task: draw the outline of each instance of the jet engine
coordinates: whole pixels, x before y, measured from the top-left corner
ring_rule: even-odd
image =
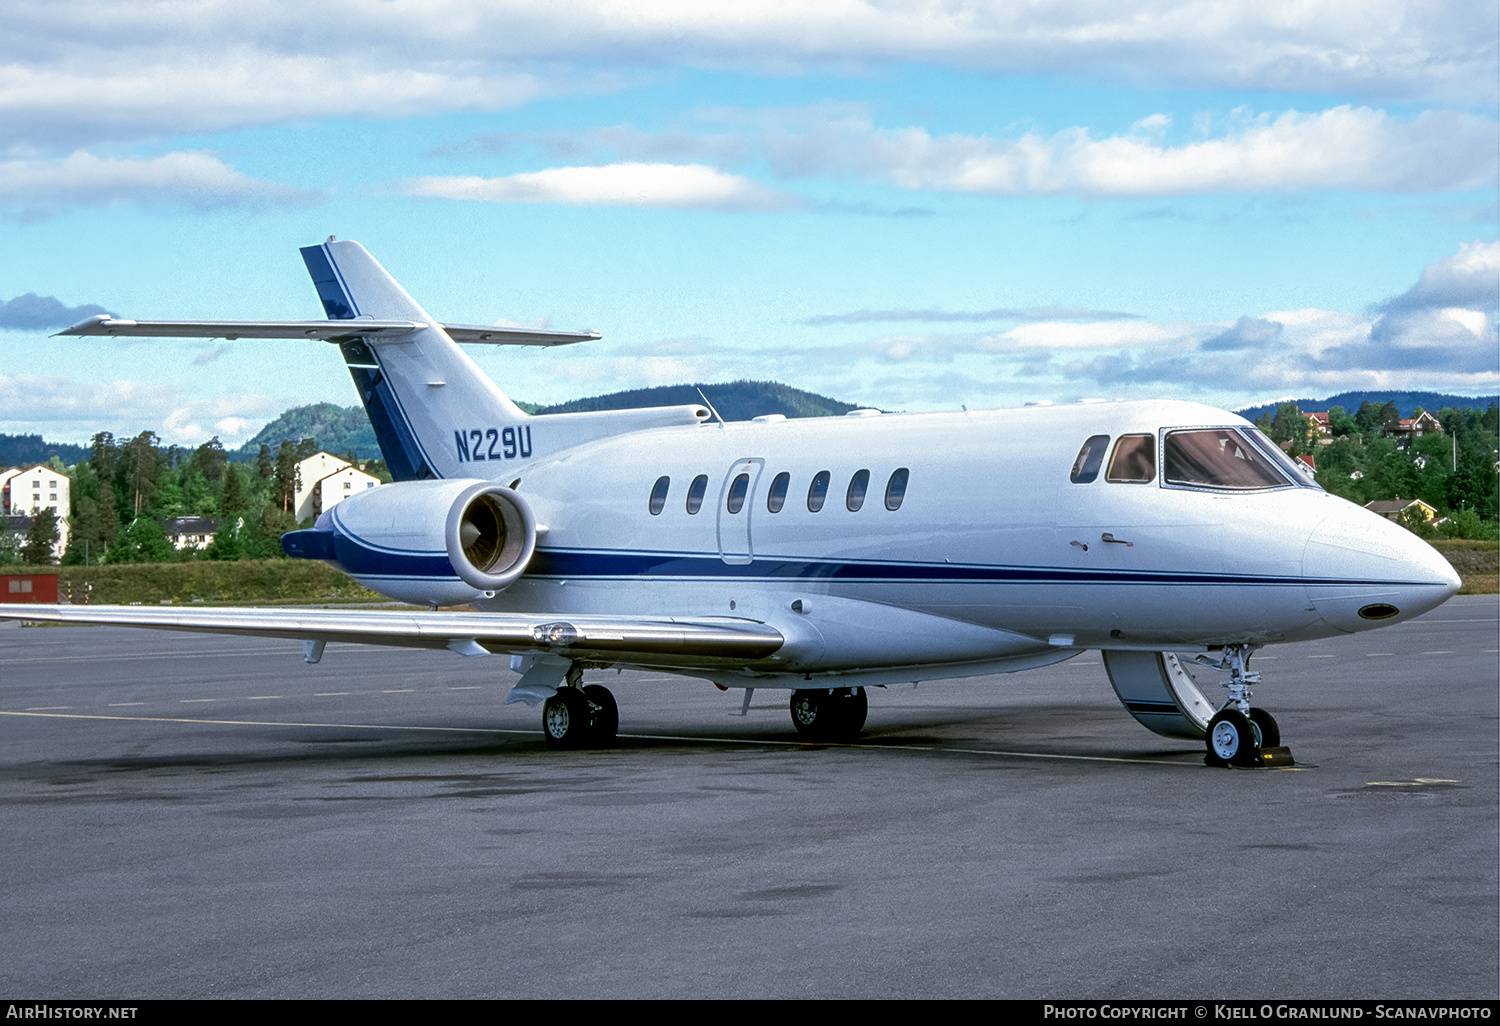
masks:
[[[527,502],[518,493],[494,482],[469,478],[393,483],[358,493],[323,512],[312,529],[282,535],[282,548],[291,557],[324,559],[369,588],[402,601],[424,604],[460,604],[504,589],[520,577],[534,553],[537,536],[535,518]]]

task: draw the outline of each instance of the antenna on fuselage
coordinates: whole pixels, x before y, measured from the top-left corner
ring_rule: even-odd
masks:
[[[727,424],[722,417],[707,398],[702,389],[695,386],[695,390],[708,408],[712,414],[714,418],[718,420],[722,428],[727,428]]]

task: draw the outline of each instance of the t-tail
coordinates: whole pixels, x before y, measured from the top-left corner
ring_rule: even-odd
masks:
[[[358,242],[332,241],[300,249],[329,320],[407,321],[417,326],[405,332],[380,331],[343,338],[338,342],[393,478],[398,481],[456,477],[498,479],[518,471],[527,461],[600,437],[650,427],[697,423],[708,417],[708,410],[695,406],[530,417],[513,403],[456,343],[449,332],[461,333],[466,341],[547,344],[551,341],[524,342],[521,332],[493,329],[494,339],[481,328],[446,326],[432,318]]]

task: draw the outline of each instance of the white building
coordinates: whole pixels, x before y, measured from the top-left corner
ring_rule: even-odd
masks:
[[[192,549],[197,550],[206,549],[214,541],[220,521],[216,518],[194,516],[166,518],[163,522],[164,532],[176,550]]]
[[[324,452],[318,452],[298,463],[297,470],[294,514],[299,521],[316,517],[322,512],[358,491],[374,487],[380,483],[379,479],[363,472],[349,463]]]
[[[71,510],[70,497],[71,480],[63,473],[48,465],[42,464],[27,468],[14,468],[0,471],[0,515],[34,516],[43,509],[52,509],[57,517],[59,537],[54,553],[60,558],[66,548],[68,537],[68,519]]]

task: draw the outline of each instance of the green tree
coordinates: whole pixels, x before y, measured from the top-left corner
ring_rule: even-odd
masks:
[[[1359,432],[1359,428],[1355,418],[1348,414],[1345,408],[1341,406],[1332,406],[1328,412],[1328,419],[1330,434],[1337,439]]]
[[[296,447],[291,441],[285,441],[280,446],[277,452],[275,468],[276,499],[282,511],[290,511],[295,497],[297,460]]]
[[[139,517],[132,522],[109,550],[104,562],[115,563],[167,562],[173,560],[177,553],[167,538],[160,522],[151,517]]]
[[[243,477],[237,466],[230,464],[223,471],[223,488],[220,509],[226,516],[242,513],[247,509],[249,502]]]
[[[1419,507],[1414,506],[1401,512],[1397,518],[1397,523],[1421,537],[1428,538],[1434,536],[1436,532]]]
[[[163,468],[163,462],[158,445],[158,437],[152,432],[146,430],[126,444],[122,451],[123,482],[133,502],[133,515],[138,519],[141,510],[149,501]]]
[[[16,532],[5,529],[0,525],[0,567],[14,566],[21,564],[21,536]]]
[[[229,561],[238,560],[245,557],[245,547],[241,536],[243,532],[242,522],[236,515],[222,517],[213,541],[205,551],[205,557],[212,560]]]
[[[1500,482],[1497,477],[1493,452],[1488,446],[1479,443],[1461,446],[1458,456],[1458,469],[1447,479],[1447,503],[1453,510],[1472,509],[1486,519],[1494,519],[1500,506]]]
[[[1306,454],[1309,450],[1309,439],[1312,431],[1310,418],[1304,417],[1295,403],[1284,403],[1279,406],[1270,426],[1269,436],[1279,445],[1291,442],[1291,453],[1295,455]]]
[[[218,437],[215,436],[195,449],[191,462],[199,471],[210,486],[217,489],[220,485],[228,462],[228,457]]]
[[[88,461],[94,469],[100,480],[113,483],[118,469],[119,452],[114,440],[114,436],[109,432],[99,432],[94,435],[90,445]]]
[[[58,521],[55,511],[49,507],[43,507],[34,516],[33,523],[21,548],[22,559],[29,565],[50,565],[56,562],[55,547],[59,537]]]

